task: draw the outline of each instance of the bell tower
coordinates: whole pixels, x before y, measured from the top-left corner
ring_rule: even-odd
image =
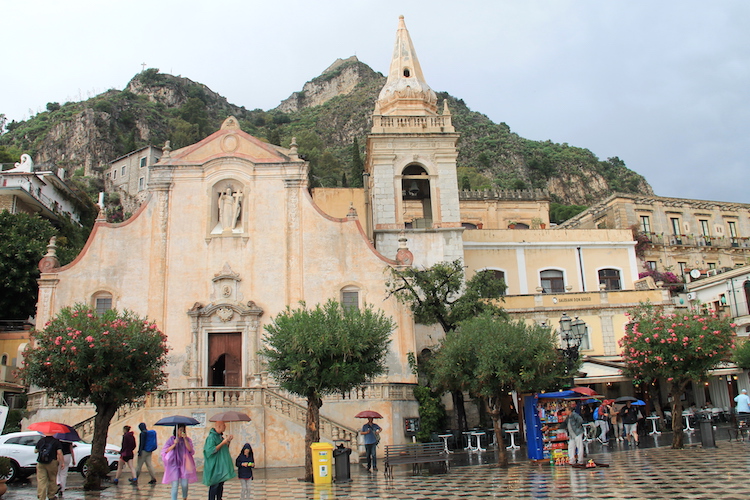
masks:
[[[386,256],[396,256],[399,234],[404,230],[416,265],[428,266],[441,261],[451,261],[463,257],[456,165],[458,135],[453,127],[447,102],[443,102],[442,113],[438,113],[437,96],[426,82],[402,15],[399,22],[394,50],[386,83],[379,95],[373,115],[373,126],[367,140],[367,158],[366,171],[369,175],[369,189],[373,237],[377,249]]]

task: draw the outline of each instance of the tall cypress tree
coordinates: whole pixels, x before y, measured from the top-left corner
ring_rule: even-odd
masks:
[[[357,138],[355,137],[352,144],[351,149],[350,174],[348,177],[349,185],[351,187],[363,187],[363,183],[364,163],[361,156]]]

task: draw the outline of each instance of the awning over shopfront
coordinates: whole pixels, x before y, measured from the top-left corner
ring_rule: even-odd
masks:
[[[577,377],[573,380],[576,385],[587,385],[601,383],[617,382],[630,381],[629,377],[623,375],[621,367],[623,364],[609,361],[599,361],[592,358],[586,358],[582,364],[580,370],[580,374],[586,376]]]

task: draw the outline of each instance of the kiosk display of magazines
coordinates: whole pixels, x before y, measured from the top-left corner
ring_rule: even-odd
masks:
[[[587,399],[579,393],[569,390],[550,393],[528,395],[524,397],[524,418],[525,424],[528,456],[530,460],[563,461],[567,460],[568,439],[567,430],[564,425],[565,418],[558,414],[570,400]]]

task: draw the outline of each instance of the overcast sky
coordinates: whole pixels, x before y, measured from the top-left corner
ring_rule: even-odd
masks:
[[[435,91],[446,91],[526,138],[558,142],[589,149],[602,160],[617,155],[629,168],[645,176],[657,195],[749,203],[750,55],[750,1],[557,0],[411,1],[374,0],[306,1],[277,0],[203,1],[0,0],[3,23],[2,62],[0,72],[0,113],[18,121],[46,108],[46,103],[85,99],[111,88],[123,89],[143,64],[203,83],[233,103],[251,109],[271,109],[336,60],[354,55],[375,70],[387,74],[399,16],[403,13],[428,83]]]

